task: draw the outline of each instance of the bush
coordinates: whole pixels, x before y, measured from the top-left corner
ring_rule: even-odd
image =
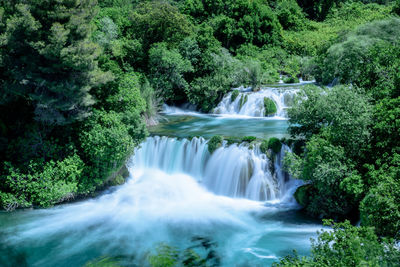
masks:
[[[182,57],[177,49],[168,49],[166,43],[159,43],[154,45],[149,51],[149,58],[150,80],[153,87],[158,95],[163,98],[164,101],[182,101],[186,100],[185,91],[188,90],[188,84],[184,77],[185,74],[194,71],[190,61]]]
[[[277,138],[273,137],[269,139],[268,144],[268,149],[271,149],[275,154],[279,154],[281,150],[282,146],[282,144],[280,140]]]
[[[208,22],[214,30],[214,36],[226,47],[233,50],[245,43],[250,43],[260,47],[266,44],[277,44],[281,39],[281,34],[282,28],[276,16],[274,11],[270,8],[268,4],[262,1],[242,1],[230,0],[228,1],[203,1],[199,4],[195,4],[191,1],[186,1],[184,9],[187,13],[191,15],[200,22]]]
[[[133,112],[143,113],[146,109],[146,101],[142,98],[140,88],[141,90],[141,86],[140,75],[137,73],[129,72],[122,75],[122,76],[118,81],[118,85],[116,89],[112,94],[108,96],[107,101],[111,110],[118,112]]]
[[[285,30],[301,30],[305,28],[306,24],[306,19],[304,14],[302,10],[297,3],[296,0],[280,0],[282,1],[277,1],[277,5],[275,11],[279,20],[280,23]]]
[[[361,219],[362,225],[371,226],[375,227],[377,234],[385,236],[394,237],[398,240],[400,240],[400,154],[394,154],[391,159],[386,159],[387,163],[381,163],[385,160],[381,159],[375,164],[379,169],[371,168],[368,173],[368,181],[371,185],[370,189],[361,203],[360,207]]]
[[[129,155],[133,152],[134,142],[126,126],[123,122],[120,114],[113,112],[107,112],[97,111],[87,123],[89,125],[89,129],[82,132],[80,136],[80,141],[85,160],[89,168],[86,181],[80,184],[80,190],[85,192],[92,191],[94,186],[95,187],[103,184],[111,173],[119,169],[126,160]]]
[[[180,42],[185,38],[191,35],[193,30],[193,26],[187,16],[180,13],[176,7],[167,2],[159,1],[142,2],[138,4],[134,10],[130,15],[130,21],[132,24],[131,32],[128,34],[132,34],[137,39],[142,39],[146,48],[150,47],[152,44],[162,42],[178,44]]]
[[[333,145],[338,145],[344,148],[346,152],[350,156],[356,156],[361,154],[360,148],[365,147],[370,137],[370,126],[372,122],[372,108],[368,97],[356,88],[344,86],[337,86],[330,89],[324,89],[313,86],[306,86],[301,89],[301,91],[295,99],[294,105],[288,109],[289,123],[289,131],[292,135],[301,137],[307,140],[314,134],[321,133],[322,130]]]
[[[43,207],[47,207],[63,201],[67,199],[72,198],[77,191],[79,179],[83,173],[84,164],[77,154],[58,162],[50,161],[44,164],[43,162],[30,162],[28,171],[24,173],[20,170],[15,168],[6,162],[6,174],[1,177],[2,183],[2,191],[0,195],[1,208],[9,210],[19,207],[38,206]]]
[[[400,196],[399,192],[400,188],[400,181],[395,181],[391,179],[388,179],[379,183],[378,186],[371,188],[371,189],[361,203],[360,207],[362,224],[375,227],[376,232],[380,235],[395,237],[396,239],[400,239]]]
[[[351,225],[349,221],[334,224],[331,220],[327,220],[323,223],[327,226],[333,227],[333,230],[323,230],[318,233],[318,239],[312,241],[311,255],[300,258],[297,254],[283,258],[280,262],[272,266],[278,267],[289,266],[287,267],[300,266],[308,266],[312,267],[327,266],[397,266],[400,258],[400,253],[393,242],[383,240],[381,243],[378,237],[374,232],[373,228],[367,227],[356,227]]]
[[[396,18],[386,19],[388,20],[377,21],[364,25],[346,36],[342,42],[333,45],[327,50],[326,54],[322,54],[319,59],[318,67],[316,71],[316,80],[325,84],[331,84],[333,81],[344,84],[353,83],[353,84],[364,88],[372,92],[375,99],[379,99],[393,94],[399,83],[398,72],[394,70],[400,66],[398,43],[400,34],[400,19]]]
[[[321,135],[315,135],[306,143],[305,154],[302,158],[291,153],[285,161],[285,164],[288,168],[289,172],[295,177],[312,184],[315,190],[309,191],[312,193],[306,209],[309,214],[316,216],[342,218],[350,214],[357,205],[364,192],[364,183],[353,162],[346,156],[343,148],[333,145]]]
[[[275,102],[271,99],[267,97],[264,97],[264,105],[265,113],[264,111],[265,116],[272,116],[276,114],[277,110],[277,108]]]
[[[392,12],[400,16],[400,0],[396,0],[396,2],[394,6],[393,5],[393,9]]]
[[[197,105],[202,111],[207,112],[216,106],[222,97],[234,86],[239,86],[238,82],[239,78],[237,78],[237,67],[240,62],[232,57],[232,56],[227,50],[218,48],[216,51],[208,55],[204,55],[204,60],[208,58],[210,59],[207,63],[209,70],[206,75],[196,78],[191,82],[189,87],[186,91],[187,97],[191,103]]]
[[[222,146],[223,138],[224,137],[220,136],[216,135],[211,138],[208,143],[208,150],[210,153],[211,154],[220,147]]]

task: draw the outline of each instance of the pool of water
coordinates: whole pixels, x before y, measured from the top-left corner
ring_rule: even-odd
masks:
[[[216,195],[206,190],[190,176],[182,174],[170,175],[158,170],[140,170],[125,184],[97,198],[59,206],[51,209],[18,211],[13,213],[0,212],[1,242],[0,266],[84,266],[87,262],[104,257],[124,258],[127,264],[121,266],[146,266],[148,256],[159,244],[165,243],[183,250],[194,245],[194,238],[205,238],[214,244],[222,266],[269,266],[273,262],[295,250],[301,255],[307,254],[310,246],[309,238],[315,236],[315,232],[322,227],[318,223],[300,214],[295,206],[282,203],[259,202]]]
[[[174,115],[165,115],[161,117],[160,124],[149,128],[149,130],[152,135],[166,136],[173,136],[182,138],[186,137],[201,136],[209,138],[215,135],[230,136],[234,137],[253,136],[259,138],[263,138],[278,137],[276,138],[288,137],[287,131],[288,125],[287,120],[281,119],[255,118],[251,118],[240,116],[222,116],[202,115],[190,114],[192,115],[176,114]]]

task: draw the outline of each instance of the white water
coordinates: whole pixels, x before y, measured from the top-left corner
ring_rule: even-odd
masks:
[[[285,198],[287,199],[291,197],[293,187],[297,186],[282,169],[282,159],[288,148],[283,146],[281,153],[276,156],[276,160],[272,163],[265,154],[261,153],[258,145],[252,148],[245,144],[233,144],[229,146],[225,145],[218,149],[211,155],[208,150],[207,140],[200,138],[194,138],[190,141],[186,139],[179,140],[175,138],[161,137],[149,137],[135,152],[130,164],[136,171],[150,169],[158,169],[170,174],[175,174],[180,173],[187,174],[193,177],[210,191],[216,194],[237,198],[244,198],[259,201],[278,201]],[[271,173],[272,165],[274,165],[275,172]],[[289,191],[290,197],[285,196]]]
[[[231,100],[232,92],[228,93],[214,110],[213,113],[223,115],[237,115],[251,117],[265,117],[264,98],[269,98],[275,102],[277,108],[277,112],[273,118],[276,119],[286,119],[286,109],[292,104],[294,96],[298,91],[298,89],[281,87],[282,88],[264,88],[257,92],[246,92],[246,89],[241,89],[241,91],[237,97],[233,102]],[[241,98],[245,98],[247,96],[248,100],[241,106],[240,105]]]
[[[169,115],[181,115],[200,116],[206,116],[206,114],[201,113],[194,110],[183,107],[168,106],[167,104],[163,104],[162,114],[163,113]]]
[[[282,171],[282,156],[289,149],[285,146],[275,160],[275,173],[271,172],[271,162],[257,147],[250,149],[244,145],[234,145],[221,147],[211,155],[208,151],[207,141],[202,138],[194,138],[190,141],[164,137],[150,137],[136,151],[129,164],[130,177],[125,185],[117,187],[115,191],[97,198],[44,210],[33,210],[16,213],[9,223],[0,221],[2,232],[7,235],[6,244],[18,250],[27,252],[27,261],[30,266],[81,266],[90,260],[104,256],[134,255],[133,261],[140,266],[146,266],[148,252],[154,249],[159,243],[163,242],[186,249],[192,245],[191,238],[197,236],[209,237],[218,244],[217,252],[222,258],[222,266],[267,266],[293,249],[303,254],[307,253],[310,244],[309,237],[314,236],[320,225],[287,220],[285,213],[297,206],[290,197],[297,184]]]

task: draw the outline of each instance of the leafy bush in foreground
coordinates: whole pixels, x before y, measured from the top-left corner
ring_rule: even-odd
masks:
[[[357,227],[353,226],[348,222],[334,224],[332,220],[327,220],[324,225],[333,227],[333,230],[323,230],[320,232],[317,240],[312,240],[311,255],[306,257],[299,257],[297,254],[283,258],[280,262],[272,265],[276,267],[313,266],[331,266],[335,267],[346,266],[397,266],[400,259],[400,253],[393,243],[387,240],[379,240],[378,236],[374,233],[374,229],[369,227]]]

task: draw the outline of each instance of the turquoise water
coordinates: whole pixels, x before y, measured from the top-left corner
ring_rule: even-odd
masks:
[[[194,246],[199,238],[209,240],[213,245],[222,266],[270,266],[273,262],[295,250],[301,255],[309,254],[310,237],[314,237],[321,226],[319,222],[306,217],[299,212],[297,204],[291,200],[277,198],[265,201],[259,201],[223,195],[204,185],[199,176],[185,170],[188,164],[196,170],[200,168],[198,153],[199,147],[192,142],[193,149],[187,152],[188,142],[177,143],[164,151],[158,144],[153,150],[145,152],[138,150],[135,155],[145,154],[151,163],[137,164],[135,156],[131,159],[129,166],[131,175],[126,184],[111,189],[99,197],[41,210],[20,210],[12,213],[0,212],[0,266],[82,266],[91,261],[105,257],[118,259],[120,266],[148,266],[148,256],[159,244],[164,243],[182,250]],[[201,135],[207,138],[217,134],[238,137],[246,135],[261,138],[287,136],[287,120],[224,117],[196,114],[182,114],[180,115],[165,115],[159,125],[150,129],[151,135],[160,135],[184,137]],[[226,169],[237,168],[236,160],[247,162],[240,154],[222,153],[224,149],[230,149],[238,153],[245,148],[221,148],[221,157],[210,157],[206,155],[201,159],[222,166]],[[183,162],[174,161],[174,167],[168,166],[168,161],[153,165],[150,161],[174,155]],[[260,159],[269,160],[249,151],[247,157],[251,157],[255,165]],[[215,175],[229,181],[222,171]],[[166,144],[175,139],[166,139]]]
[[[280,138],[284,137],[288,137],[287,130],[288,127],[287,120],[283,120],[259,118],[222,117],[207,115],[201,116],[185,115],[165,115],[160,118],[161,124],[149,128],[151,135],[184,137],[202,136],[206,138],[210,138],[215,135],[230,136],[234,137],[253,136],[260,138],[265,138],[276,137]]]

